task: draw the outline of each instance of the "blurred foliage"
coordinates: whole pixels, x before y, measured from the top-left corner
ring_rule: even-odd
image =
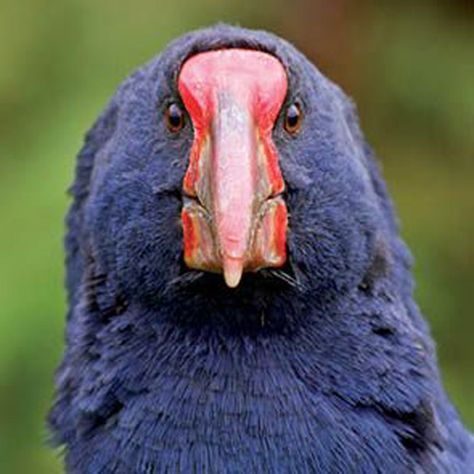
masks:
[[[471,57],[474,45],[473,11],[470,2],[404,2],[296,1],[290,6],[282,1],[220,3],[216,0],[160,2],[141,0],[137,2],[77,0],[0,0],[0,199],[1,224],[0,245],[0,473],[45,473],[62,472],[56,453],[47,448],[44,418],[51,400],[53,371],[60,359],[65,308],[63,286],[63,216],[69,203],[65,191],[72,179],[75,155],[81,145],[82,137],[120,81],[134,68],[161,50],[170,39],[188,30],[221,21],[272,30],[292,41],[353,96],[359,107],[363,128],[383,164],[386,178],[401,216],[403,233],[416,257],[417,299],[432,325],[446,387],[469,427],[474,428],[474,346],[472,339],[474,324],[470,308],[474,277],[474,155],[474,64]]]

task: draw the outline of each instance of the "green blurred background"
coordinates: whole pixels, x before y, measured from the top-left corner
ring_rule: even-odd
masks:
[[[0,427],[0,473],[47,473],[62,472],[56,453],[45,447],[44,417],[51,400],[53,372],[61,356],[65,306],[63,286],[63,217],[69,202],[65,190],[72,180],[75,155],[81,145],[82,137],[116,87],[131,70],[161,50],[169,40],[186,31],[220,21],[272,30],[293,42],[357,101],[364,130],[382,162],[386,177],[401,217],[403,234],[416,257],[417,300],[432,324],[445,384],[468,427],[474,429],[474,320],[470,306],[474,290],[474,11],[471,1],[423,1],[401,2],[322,0],[226,2],[214,0],[160,2],[148,0],[125,1],[61,0],[0,0]]]

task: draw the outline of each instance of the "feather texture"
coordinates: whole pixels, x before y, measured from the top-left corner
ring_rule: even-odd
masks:
[[[264,32],[220,25],[182,37],[124,82],[89,133],[78,158],[66,239],[69,310],[65,356],[57,374],[57,395],[49,420],[56,444],[64,445],[67,472],[84,473],[360,472],[367,473],[442,472],[465,473],[474,470],[473,439],[463,427],[442,388],[430,333],[412,297],[411,256],[399,236],[395,214],[373,155],[360,130],[354,106],[348,98],[287,42]],[[286,184],[285,198],[289,209],[288,264],[283,268],[245,275],[237,290],[227,289],[221,276],[186,270],[182,264],[181,185],[193,136],[189,126],[177,137],[170,137],[160,117],[170,97],[177,97],[176,76],[183,61],[193,53],[225,47],[242,47],[267,51],[280,59],[289,74],[288,104],[297,99],[304,106],[304,125],[296,138],[286,136],[279,118],[273,134]]]

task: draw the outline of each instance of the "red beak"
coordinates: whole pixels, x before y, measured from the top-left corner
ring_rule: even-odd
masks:
[[[223,273],[228,287],[237,286],[244,271],[255,271],[262,268],[282,266],[286,259],[286,241],[287,213],[285,203],[280,195],[285,187],[278,164],[278,154],[271,137],[273,126],[287,91],[287,77],[281,62],[270,54],[251,50],[227,49],[202,53],[192,57],[185,62],[178,79],[178,87],[194,126],[194,138],[189,165],[183,184],[184,193],[192,198],[184,204],[182,215],[184,235],[184,256],[186,264],[192,268]]]

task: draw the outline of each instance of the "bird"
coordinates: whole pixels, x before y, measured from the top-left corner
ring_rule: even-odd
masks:
[[[430,330],[413,297],[412,257],[400,234],[398,220],[374,153],[362,134],[354,102],[289,42],[269,32],[219,24],[181,35],[152,60],[132,73],[120,86],[88,133],[78,155],[65,239],[68,304],[64,354],[55,379],[56,390],[48,421],[52,444],[61,447],[67,473],[474,473],[474,442],[444,390]]]

